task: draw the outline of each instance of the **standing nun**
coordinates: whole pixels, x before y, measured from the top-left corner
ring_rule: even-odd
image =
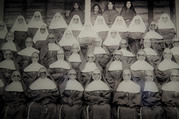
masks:
[[[98,34],[100,38],[104,41],[106,37],[109,30],[109,28],[106,23],[104,18],[101,14],[100,16],[98,15],[95,21],[94,25],[94,29]]]
[[[34,37],[34,36],[37,31],[41,26],[43,24],[44,24],[40,11],[35,11],[37,12],[34,12],[33,16],[28,24],[28,29],[29,27],[28,31],[28,35],[32,36],[30,37]]]
[[[83,119],[82,116],[83,103],[82,101],[83,97],[83,93],[84,89],[82,85],[77,81],[80,79],[77,79],[77,74],[75,70],[71,69],[70,71],[69,69],[68,76],[68,80],[65,82],[64,80],[65,85],[66,84],[63,92],[62,93],[62,97],[61,106],[59,106],[59,109],[60,107],[59,112],[60,110],[59,115],[61,118],[59,119]]]
[[[68,27],[66,22],[61,13],[59,12],[57,12],[53,17],[51,21],[49,26],[49,30],[51,30],[57,38],[61,39],[62,35],[67,27]]]
[[[158,33],[156,31],[158,27],[156,23],[154,21],[152,22],[151,23],[149,27],[149,31],[145,33],[143,40],[144,39],[150,39],[151,41],[151,45],[154,50],[160,55],[158,56],[161,56],[165,46],[164,47],[163,37],[164,36],[162,36]]]
[[[118,31],[121,37],[122,38],[126,39],[128,36],[128,28],[126,23],[123,17],[121,16],[117,16],[111,28],[112,29],[114,29]]]
[[[11,32],[14,32],[14,41],[18,46],[19,47],[22,49],[23,47],[24,49],[25,44],[25,40],[27,36],[28,26],[26,23],[25,18],[21,15],[17,17],[16,20],[13,25],[11,29]]]
[[[53,80],[48,77],[48,73],[46,69],[44,68],[40,68],[39,72],[38,70],[39,76],[35,81],[31,82],[33,83],[29,86],[28,90],[28,94],[27,94],[31,102],[30,103],[28,106],[28,112],[27,119],[57,119],[58,117],[57,112],[57,108],[56,104],[57,100],[57,95],[58,97],[59,93],[56,83]]]
[[[169,81],[169,77],[172,69],[179,69],[179,66],[176,62],[172,61],[172,57],[173,57],[172,53],[170,49],[166,48],[163,53],[163,59],[158,65],[157,69],[155,73],[156,73],[157,81],[161,84],[165,83]]]
[[[26,118],[26,103],[25,105],[26,101],[25,91],[24,87],[25,88],[22,80],[21,77],[20,73],[18,71],[14,71],[11,76],[11,78],[12,82],[8,84],[5,88],[3,96],[5,101],[5,106],[4,106],[2,119],[22,119]]]
[[[161,96],[160,91],[157,86],[155,82],[154,81],[154,75],[152,71],[146,71],[145,74],[145,78],[144,89],[142,93],[142,104],[141,113],[142,119],[161,119],[165,118],[163,116],[164,112],[161,106],[162,106],[161,103]]]
[[[5,41],[6,36],[8,32],[6,25],[3,21],[0,21],[0,45],[1,43],[0,48],[3,46],[1,46]]]
[[[179,38],[174,38],[173,40],[173,44],[174,46],[171,50],[176,62],[177,62],[178,65],[179,63],[179,51],[178,53],[179,49]]]
[[[106,83],[102,81],[102,75],[100,71],[101,70],[95,69],[92,73],[92,79],[94,80],[85,87],[84,97],[86,105],[86,109],[84,110],[85,112],[84,119],[111,119],[111,108],[110,104],[111,98],[111,91],[109,87]]]
[[[178,119],[179,117],[179,107],[178,109],[179,105],[179,74],[178,70],[172,70],[170,77],[170,80],[172,80],[167,83],[163,84],[162,89],[162,101],[164,104],[165,115],[167,119]]]
[[[114,93],[113,102],[116,106],[116,110],[115,113],[114,113],[117,118],[118,119],[139,119],[139,117],[138,115],[141,103],[141,89],[139,85],[133,81],[132,80],[131,71],[129,69],[125,69],[123,72],[123,80],[118,86],[115,92]]]
[[[142,17],[138,15],[136,15],[131,22],[128,28],[129,36],[128,42],[131,49],[131,51],[132,51],[136,54],[140,48],[141,44],[139,43],[141,43],[141,39],[142,39],[144,34],[146,30],[146,27],[144,22],[143,21]]]

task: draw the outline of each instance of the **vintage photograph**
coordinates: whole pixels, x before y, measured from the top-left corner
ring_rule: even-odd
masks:
[[[0,0],[0,118],[3,119],[179,119],[179,16],[179,0]]]

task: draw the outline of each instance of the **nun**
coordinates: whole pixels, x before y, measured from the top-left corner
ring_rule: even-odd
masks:
[[[5,42],[6,36],[8,32],[6,25],[3,21],[0,21],[0,45],[1,43],[0,48],[3,47],[1,45]]]
[[[164,40],[172,40],[170,39],[174,38],[176,31],[175,25],[174,24],[167,13],[163,13],[163,15],[162,13],[159,19],[157,24],[158,26],[158,30],[160,34],[164,37]]]
[[[4,89],[5,85],[3,80],[4,79],[0,78],[0,114],[2,114],[2,111],[4,106],[4,102],[3,97]]]
[[[48,73],[46,69],[46,68],[42,67],[44,68],[40,68],[40,69],[38,72],[38,78],[34,81],[32,83],[28,88],[28,94],[27,94],[30,100],[28,107],[27,119],[57,119],[58,117],[57,107],[56,104],[59,93],[56,83],[51,79],[48,77]]]
[[[104,41],[107,36],[107,34],[109,30],[109,28],[105,21],[104,17],[102,15],[98,15],[95,21],[94,26],[93,26],[95,31],[96,31],[97,34],[98,32],[99,37]]]
[[[23,76],[25,80],[26,85],[28,85],[28,86],[38,77],[38,73],[39,69],[42,69],[40,68],[45,67],[37,61],[39,61],[39,53],[37,52],[33,52],[31,56],[31,62],[28,66],[24,68],[24,72]]]
[[[77,38],[79,34],[83,27],[82,23],[79,16],[78,15],[74,15],[71,20],[67,28],[68,29],[70,29],[73,33],[74,37]]]
[[[174,47],[172,48],[171,49],[171,50],[176,62],[177,62],[178,65],[179,63],[179,51],[178,53],[179,49],[179,38],[173,38],[173,43]]]
[[[121,16],[117,16],[112,26],[111,25],[111,29],[114,29],[118,31],[121,37],[121,38],[126,39],[128,36],[128,28],[126,23],[123,17]]]
[[[59,112],[60,110],[59,115],[60,119],[83,119],[82,116],[83,104],[82,106],[83,102],[83,93],[84,89],[82,85],[76,80],[78,80],[77,78],[77,74],[75,70],[73,69],[69,70],[69,71],[67,75],[68,75],[68,79],[69,80],[62,82],[66,84],[63,93],[62,91],[61,102],[61,106],[60,104],[59,109],[60,107]]]
[[[114,93],[113,102],[116,106],[116,111],[114,111],[114,114],[117,119],[139,119],[139,112],[141,104],[141,89],[139,85],[133,81],[131,80],[133,80],[131,75],[131,71],[129,69],[125,69],[123,72],[123,81],[119,83],[119,84],[115,92]]]
[[[5,80],[5,83],[9,83],[10,81],[11,73],[18,68],[18,66],[16,62],[15,62],[13,58],[13,54],[12,51],[8,50],[5,50],[4,53],[4,60],[0,62],[0,71],[2,75],[1,74],[1,78]]]
[[[62,34],[63,34],[65,30],[68,26],[64,18],[60,12],[59,12],[55,13],[55,14],[52,19],[49,26],[49,31],[52,31],[54,33],[55,37],[59,38],[60,40],[62,36]]]
[[[173,56],[171,50],[171,49],[166,48],[163,53],[163,60],[158,64],[156,72],[155,71],[158,83],[162,84],[167,82],[169,81],[169,77],[172,69],[179,69],[179,65],[174,61],[173,60]]]
[[[17,16],[17,17],[11,29],[11,32],[14,32],[14,42],[18,45],[16,46],[20,47],[20,49],[24,48],[25,44],[25,40],[27,36],[28,26],[26,23],[25,18],[21,15]]]
[[[53,78],[58,84],[59,85],[62,83],[65,78],[64,77],[67,72],[67,71],[71,69],[71,67],[70,63],[65,60],[64,55],[65,55],[63,49],[61,49],[57,51],[57,61],[56,61],[49,65],[50,71],[51,74]]]
[[[170,77],[170,81],[167,83],[163,84],[162,89],[162,102],[164,103],[164,107],[163,107],[165,111],[165,115],[167,119],[178,119],[179,117],[179,111],[178,107],[179,103],[178,100],[179,102],[179,74],[178,70],[172,70]]]
[[[145,74],[145,78],[144,89],[142,93],[142,100],[141,115],[142,119],[162,119],[164,118],[163,114],[164,116],[164,111],[161,106],[162,106],[161,99],[161,92],[154,81],[154,73],[151,71],[146,71]]]
[[[142,50],[144,50],[146,55],[146,59],[153,67],[158,68],[156,66],[159,64],[160,60],[160,58],[155,50],[151,48],[151,41],[148,39],[144,39],[143,46],[144,44],[144,49]]]
[[[135,54],[137,53],[140,48],[141,44],[140,45],[141,39],[142,39],[144,34],[146,30],[146,27],[144,22],[141,16],[137,15],[136,15],[131,22],[128,28],[129,36],[128,42],[132,52],[133,50]]]
[[[121,38],[117,30],[110,29],[106,38],[104,42],[103,43],[104,46],[107,47],[107,48],[109,51],[111,53],[119,48],[120,43],[121,39]]]
[[[95,69],[92,73],[92,79],[94,80],[85,87],[84,96],[84,102],[86,105],[86,109],[85,107],[84,114],[85,114],[83,119],[111,119],[111,108],[110,104],[111,98],[111,91],[108,85],[108,84],[103,81],[102,80],[102,75],[100,71],[101,70]]]
[[[22,81],[21,76],[19,72],[19,71],[15,70],[17,71],[13,71],[11,77],[11,83],[10,83],[7,85],[5,87],[3,96],[5,105],[3,109],[3,114],[2,119],[22,119],[26,118],[26,103],[25,105],[26,101],[25,90],[25,85],[23,83],[23,79]]]
[[[121,61],[122,54],[123,53],[117,50],[115,52],[114,50],[113,56],[109,62],[106,67],[106,79],[108,83],[109,85],[110,83],[110,87],[114,90],[116,89],[118,85],[121,81],[121,76],[123,68],[123,65]]]
[[[44,24],[41,14],[41,12],[39,11],[35,11],[37,12],[34,12],[33,16],[29,22],[28,25],[28,29],[29,27],[28,31],[28,35],[32,37],[34,37],[34,36],[39,28],[40,28],[42,24]]]
[[[33,48],[33,41],[31,37],[27,37],[25,41],[25,48],[19,51],[18,51],[17,55],[18,53],[18,58],[17,56],[19,66],[21,70],[22,70],[30,64],[32,53],[36,52],[39,53],[39,51],[37,49]]]
[[[161,56],[164,49],[165,45],[163,41],[163,36],[162,36],[157,32],[156,32],[158,28],[157,23],[156,24],[153,20],[149,26],[149,31],[145,33],[143,40],[144,39],[150,39],[151,41],[151,46],[159,55],[160,56]]]

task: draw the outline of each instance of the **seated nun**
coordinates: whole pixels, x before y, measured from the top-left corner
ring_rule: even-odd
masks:
[[[27,118],[30,119],[56,119],[58,118],[56,102],[57,102],[57,97],[59,94],[59,92],[57,86],[55,82],[49,78],[48,77],[48,73],[47,71],[44,67],[39,70],[38,78],[29,86],[28,91],[28,96],[30,100],[30,104],[28,106],[28,113]]]
[[[102,40],[103,41],[104,41],[106,37],[109,30],[109,28],[105,21],[104,17],[102,15],[98,15],[95,21],[94,26],[93,25],[95,32],[96,30],[96,34],[97,32],[99,36]]]
[[[39,28],[43,25],[41,24],[44,24],[41,14],[41,12],[40,11],[36,11],[36,13],[35,11],[31,19],[28,24],[28,29],[29,27],[28,32],[28,33],[31,37],[35,37],[34,36]]]
[[[25,47],[27,47],[21,50],[16,54],[20,55],[18,57],[18,62],[21,69],[23,69],[27,66],[28,66],[31,60],[31,57],[34,52],[40,53],[39,52],[37,49],[33,48],[33,41],[31,37],[27,37],[25,41]]]
[[[150,25],[149,26],[149,31],[145,33],[143,40],[144,39],[150,39],[151,41],[151,45],[154,50],[158,52],[156,53],[160,54],[158,55],[161,56],[165,46],[164,47],[163,37],[164,36],[162,36],[158,33],[156,32],[158,27],[156,22],[152,21]]]
[[[108,85],[108,84],[104,83],[106,82],[101,81],[105,79],[102,79],[102,75],[100,71],[101,70],[95,69],[92,73],[92,77],[93,81],[86,86],[85,89],[84,96],[85,102],[84,102],[86,105],[86,109],[84,111],[85,116],[84,119],[111,119],[111,108],[110,104],[111,96],[111,91]]]
[[[87,55],[87,57],[86,61],[83,61],[80,68],[81,68],[82,76],[82,82],[83,86],[86,86],[90,81],[91,83],[91,73],[96,69],[101,69],[101,68],[97,62],[96,61],[95,55],[94,54],[89,52]]]
[[[120,43],[121,39],[121,38],[117,30],[110,29],[108,33],[107,37],[103,43],[104,46],[106,46],[110,53],[111,53],[119,48]]]
[[[106,66],[106,65],[110,59],[110,55],[108,51],[105,47],[101,46],[102,45],[102,41],[101,38],[97,38],[99,39],[95,41],[94,42],[93,54],[95,55],[96,59],[96,60],[100,65],[104,70]]]
[[[155,50],[151,48],[151,41],[148,39],[144,39],[143,46],[144,44],[144,49],[143,49],[145,52],[147,61],[154,67],[156,68],[156,67],[159,63],[160,62],[160,58]]]
[[[145,34],[146,28],[145,23],[143,21],[142,17],[138,15],[136,15],[131,22],[128,29],[129,35],[128,43],[131,50],[132,51],[134,51],[135,55],[141,47],[140,48],[141,44],[140,44],[142,37],[143,39],[144,32]]]
[[[6,83],[8,83],[10,79],[10,74],[11,76],[12,71],[16,70],[18,67],[16,63],[13,59],[13,55],[12,51],[8,50],[6,50],[3,52],[4,56],[4,60],[0,62],[0,71],[2,75],[0,77],[5,80]]]
[[[173,44],[174,46],[171,50],[172,53],[174,57],[176,62],[177,62],[178,65],[179,63],[179,38],[174,38],[173,40]]]
[[[121,52],[117,50],[118,51],[114,51],[113,56],[106,66],[106,79],[109,84],[111,88],[115,90],[117,87],[117,86],[121,81],[121,76],[123,68],[123,65],[121,61],[122,53],[123,52]]]
[[[56,61],[49,65],[50,71],[51,74],[54,80],[61,84],[61,83],[64,79],[64,76],[66,73],[71,67],[70,63],[68,62],[64,59],[64,54],[65,56],[63,49],[61,49],[57,51],[57,61]]]
[[[137,61],[133,63],[130,67],[130,68],[132,71],[133,76],[136,77],[143,78],[145,77],[143,77],[146,70],[148,70],[153,71],[154,69],[154,67],[146,61],[146,55],[144,50],[139,50],[137,54]]]
[[[1,46],[5,41],[6,36],[8,32],[6,25],[3,21],[0,21],[0,45],[1,43],[0,47],[1,49]]]
[[[21,49],[24,48],[25,42],[24,38],[25,40],[27,36],[28,26],[26,23],[25,18],[21,15],[20,15],[18,16],[17,17],[11,29],[11,32],[14,32],[14,41],[17,45],[17,46],[21,48]]]
[[[154,81],[154,75],[152,71],[146,71],[145,74],[145,78],[144,89],[142,93],[142,103],[143,105],[141,109],[141,115],[143,119],[163,119],[163,116],[164,112],[161,106],[162,106],[161,100],[161,96],[160,91],[157,86],[155,82]]]
[[[61,37],[65,30],[68,26],[64,18],[60,12],[59,12],[55,13],[55,14],[52,19],[49,26],[49,31],[52,31],[54,33],[55,37],[62,39],[61,38]]]
[[[77,38],[83,27],[83,25],[82,25],[80,17],[78,15],[74,15],[71,20],[67,28],[68,29],[72,31],[75,38]]]
[[[163,59],[158,65],[156,72],[157,81],[161,84],[169,81],[169,77],[172,69],[179,69],[179,65],[175,62],[174,63],[172,56],[173,58],[172,51],[170,49],[166,48],[163,53],[163,57],[162,57]]]
[[[163,15],[162,13],[158,21],[157,26],[158,24],[158,29],[159,33],[163,36],[165,40],[172,40],[170,39],[174,38],[176,31],[175,25],[174,24],[167,13],[163,13]]]
[[[3,114],[1,118],[4,119],[22,119],[26,118],[26,98],[24,88],[25,88],[22,80],[19,71],[14,71],[11,76],[11,83],[10,83],[5,87],[3,97],[4,97],[4,101],[5,105],[3,109]]]
[[[6,38],[6,42],[3,43],[5,44],[2,44],[1,50],[10,50],[14,52],[17,52],[18,50],[18,48],[14,42],[14,33],[12,32],[8,32]]]
[[[162,102],[164,103],[164,107],[163,107],[166,113],[165,112],[165,117],[167,117],[167,119],[178,119],[178,115],[179,111],[178,107],[179,103],[178,101],[179,97],[179,71],[177,70],[172,70],[170,77],[170,81],[167,83],[163,84],[162,89]]]
[[[77,78],[77,74],[75,70],[71,69],[71,71],[70,69],[67,75],[68,75],[68,80],[63,82],[66,84],[63,92],[62,93],[61,105],[59,106],[60,110],[59,115],[61,118],[59,119],[83,119],[81,118],[83,107],[82,108],[83,100],[83,93],[84,89],[82,85],[76,80],[78,80]]]
[[[128,67],[136,61],[136,58],[134,54],[129,50],[127,41],[124,39],[122,39],[120,43],[120,47],[122,48],[117,51],[122,52],[122,56],[123,62],[122,60],[124,68],[127,68]]]
[[[129,69],[125,69],[123,72],[123,81],[119,83],[119,84],[115,92],[114,91],[113,103],[115,104],[116,108],[116,110],[114,114],[117,118],[118,119],[139,119],[139,117],[138,115],[141,103],[141,89],[139,85],[133,81],[131,80],[133,80],[131,75],[131,71]]]
[[[39,61],[39,53],[37,52],[33,52],[31,56],[31,64],[30,64],[26,67],[24,69],[24,74],[23,74],[26,79],[25,81],[26,85],[30,85],[32,82],[33,81],[37,78],[39,69],[40,69],[45,66],[41,65],[38,61]]]
[[[79,70],[79,67],[82,61],[83,57],[81,53],[79,44],[77,43],[78,44],[73,44],[72,47],[71,52],[72,50],[72,54],[69,56],[68,60],[70,63],[73,69],[78,70]]]
[[[126,23],[123,17],[121,16],[117,16],[111,28],[112,29],[114,29],[118,31],[121,37],[121,38],[126,39],[128,36],[128,28]]]

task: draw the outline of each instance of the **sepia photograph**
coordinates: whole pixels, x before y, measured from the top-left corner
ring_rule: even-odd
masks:
[[[0,118],[3,119],[179,119],[179,0],[0,0]]]

